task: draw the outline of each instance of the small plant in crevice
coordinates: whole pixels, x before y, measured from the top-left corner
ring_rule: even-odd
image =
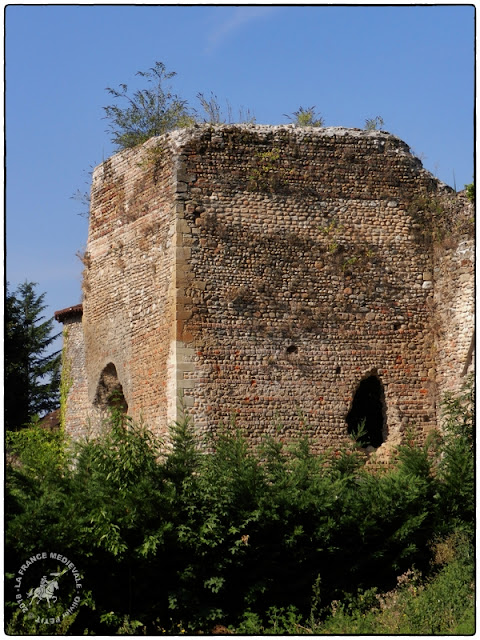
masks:
[[[371,259],[375,256],[375,250],[371,247],[362,247],[357,249],[355,254],[348,257],[343,260],[341,267],[342,272],[347,273],[347,274],[352,272],[354,267],[356,271],[364,271]]]
[[[415,197],[406,210],[412,218],[414,231],[418,241],[427,243],[432,242],[443,244],[448,247],[450,243],[463,234],[472,235],[474,230],[474,219],[467,216],[462,202],[451,196],[438,197],[429,195]]]
[[[88,189],[77,189],[69,198],[78,202],[82,205],[82,210],[77,214],[80,216],[88,219],[90,214],[91,198],[91,186],[93,171],[97,163],[93,163],[90,167],[88,171],[83,171],[88,176],[84,182]]]
[[[382,129],[384,125],[384,121],[382,117],[381,116],[377,116],[374,118],[369,118],[365,119],[365,125],[364,127],[366,131],[373,131]]]
[[[332,241],[328,244],[327,249],[328,253],[332,254],[336,254],[339,250],[340,245],[339,244],[336,240]]]
[[[407,210],[412,217],[417,231],[417,236],[427,242],[431,241],[434,237],[437,225],[443,215],[444,211],[438,199],[431,196],[418,196],[412,201]]]
[[[138,167],[148,170],[153,167],[153,180],[154,184],[157,184],[163,166],[166,160],[167,155],[166,148],[160,143],[159,143],[144,149],[141,162],[136,163]]]
[[[81,261],[84,267],[82,271],[82,296],[85,297],[90,291],[91,287],[89,281],[89,271],[91,264],[91,255],[87,250],[82,251],[78,250],[75,255]]]
[[[249,191],[267,192],[285,192],[287,188],[287,183],[288,171],[282,166],[280,149],[274,147],[273,149],[257,153],[254,158],[254,165],[249,174],[247,187]]]
[[[344,226],[338,223],[338,220],[334,219],[331,220],[331,221],[326,224],[322,226],[319,226],[318,229],[322,235],[326,236],[329,235],[335,231],[339,232],[343,231],[344,227]]]
[[[359,257],[357,256],[351,256],[342,262],[342,271],[344,271],[348,270],[352,267],[359,261]]]
[[[305,127],[309,126],[319,128],[323,127],[325,125],[325,121],[323,117],[315,111],[316,107],[312,106],[307,108],[300,106],[298,110],[293,112],[292,115],[284,114],[293,124],[299,127]]]
[[[91,265],[91,256],[89,252],[87,251],[82,251],[78,250],[75,255],[77,256],[82,263],[87,270]]]

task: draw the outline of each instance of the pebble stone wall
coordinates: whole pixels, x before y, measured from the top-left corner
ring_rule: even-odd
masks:
[[[475,356],[475,286],[475,249],[473,239],[463,235],[453,246],[436,246],[434,267],[435,283],[434,301],[435,309],[434,331],[437,337],[436,350],[438,397],[442,398],[446,392],[459,393],[467,375],[473,372]]]
[[[85,354],[85,346],[82,322],[82,305],[77,305],[55,312],[56,321],[63,323],[63,344],[64,354],[62,372],[62,380],[67,396],[67,401],[64,410],[64,417],[65,425],[74,439],[86,434],[88,428],[86,419],[89,407],[88,399]]]
[[[84,326],[88,401],[93,409],[102,372],[113,363],[132,417],[141,417],[160,434],[166,435],[168,424],[178,416],[179,397],[200,432],[214,431],[234,421],[256,445],[267,432],[289,440],[308,434],[316,451],[347,439],[346,417],[359,384],[367,376],[376,375],[383,385],[386,443],[377,451],[379,457],[399,442],[407,426],[414,425],[419,442],[438,422],[438,391],[446,382],[437,383],[439,365],[449,364],[442,377],[457,376],[461,358],[446,356],[450,342],[460,340],[462,350],[467,342],[472,305],[467,284],[459,297],[448,273],[459,266],[472,277],[460,247],[434,256],[433,242],[425,239],[424,202],[447,195],[450,190],[425,171],[404,142],[387,133],[338,128],[323,129],[243,125],[211,127],[207,125],[154,138],[141,147],[119,153],[96,169],[93,179],[91,216],[84,275]],[[455,319],[442,347],[433,326],[448,320],[447,294],[456,299]],[[436,296],[444,302],[443,315],[435,315]],[[438,349],[446,354],[437,362]]]

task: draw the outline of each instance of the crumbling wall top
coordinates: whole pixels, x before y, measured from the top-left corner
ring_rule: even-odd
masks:
[[[259,143],[272,139],[273,141],[285,139],[285,135],[299,144],[304,140],[337,138],[341,139],[350,138],[354,140],[375,140],[381,150],[388,146],[388,153],[406,157],[411,160],[411,164],[421,172],[428,173],[435,181],[439,190],[454,191],[424,169],[421,160],[413,155],[408,144],[395,135],[383,130],[367,131],[363,129],[334,126],[328,127],[300,127],[293,124],[268,125],[258,124],[222,124],[214,125],[206,123],[172,131],[152,138],[143,144],[133,148],[123,150],[112,156],[94,170],[92,185],[105,173],[105,164],[113,173],[118,166],[138,162],[144,153],[160,145],[174,156],[181,154],[184,147],[190,144],[215,136],[227,136],[242,132],[258,138]]]

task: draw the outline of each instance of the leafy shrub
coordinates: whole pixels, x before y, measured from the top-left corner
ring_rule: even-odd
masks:
[[[426,579],[419,572],[410,570],[399,576],[396,588],[387,593],[381,594],[370,592],[358,593],[356,597],[333,605],[331,614],[321,623],[311,627],[311,633],[332,634],[347,634],[422,635],[473,634],[475,629],[474,577],[475,573],[473,548],[463,534],[456,533],[443,542],[449,545],[450,553],[450,560]]]
[[[165,65],[158,61],[148,71],[138,71],[137,75],[146,79],[147,84],[153,87],[137,90],[129,95],[127,84],[122,83],[118,89],[107,87],[106,91],[118,102],[126,106],[115,104],[104,107],[105,117],[109,122],[108,132],[112,135],[111,140],[119,150],[133,147],[144,142],[153,136],[157,136],[179,127],[191,126],[195,122],[187,107],[187,102],[171,92],[166,83],[175,76],[176,72],[167,72]]]
[[[315,105],[308,108],[303,108],[301,105],[298,110],[294,111],[292,115],[285,114],[296,126],[303,127],[310,126],[319,128],[324,126],[325,122],[323,118],[315,112]]]
[[[218,626],[246,633],[365,632],[374,629],[425,631],[470,627],[471,617],[473,506],[473,454],[471,396],[467,391],[459,398],[447,397],[445,434],[418,448],[410,438],[400,450],[398,462],[385,472],[375,474],[365,468],[363,455],[353,440],[340,449],[313,456],[307,439],[290,446],[275,437],[266,438],[259,450],[252,450],[233,422],[207,441],[198,438],[188,418],[173,426],[168,453],[147,429],[114,409],[106,432],[73,448],[60,436],[33,427],[13,436],[9,446],[16,453],[7,475],[6,552],[8,623],[14,632],[43,633],[18,614],[12,587],[13,576],[26,557],[44,547],[67,555],[81,568],[86,598],[75,619],[71,618],[68,633],[207,633]],[[387,607],[383,609],[379,594],[390,594]],[[405,586],[397,585],[397,576],[405,576]],[[459,599],[451,590],[458,587]]]
[[[446,534],[457,528],[464,529],[469,535],[473,536],[473,532],[475,513],[475,499],[474,418],[474,375],[470,375],[465,382],[459,394],[446,393],[442,407],[444,421],[441,445],[437,461],[438,497],[439,518],[438,527]]]

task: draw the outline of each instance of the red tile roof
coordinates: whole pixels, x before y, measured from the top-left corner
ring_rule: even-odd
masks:
[[[59,322],[64,322],[65,319],[76,315],[83,315],[83,304],[82,303],[60,310],[54,312],[55,319]]]

